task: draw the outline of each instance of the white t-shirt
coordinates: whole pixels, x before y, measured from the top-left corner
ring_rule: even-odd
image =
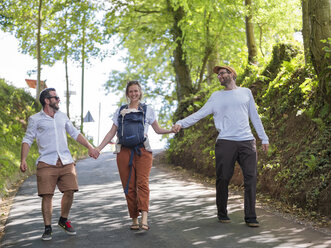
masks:
[[[265,132],[260,118],[257,112],[254,99],[250,89],[242,87],[238,87],[237,89],[231,90],[223,90],[214,92],[203,107],[198,111],[183,119],[176,123],[179,124],[184,128],[191,126],[201,119],[210,114],[213,114],[215,126],[219,133],[217,139],[223,139],[237,141],[253,140],[254,138],[249,123],[250,119],[256,131],[263,144],[269,144],[268,137]]]
[[[153,108],[148,105],[147,104],[146,113],[146,123],[144,129],[144,134],[147,135],[148,131],[148,129],[149,125],[153,124],[156,119],[155,113],[153,109]],[[119,112],[120,108],[118,108],[114,114],[112,120],[115,126],[116,125],[118,128],[118,120]]]

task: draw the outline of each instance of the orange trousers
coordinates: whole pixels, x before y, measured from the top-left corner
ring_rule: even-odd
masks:
[[[132,171],[131,174],[131,178],[129,184],[128,193],[126,197],[130,218],[136,218],[139,216],[139,212],[144,211],[148,212],[149,208],[149,177],[152,165],[153,158],[152,153],[145,150],[145,148],[140,148],[141,152],[140,156],[136,153],[134,154]],[[128,181],[130,168],[129,163],[131,153],[131,149],[125,147],[121,147],[121,151],[117,155],[117,164],[122,184],[124,189],[126,186]]]

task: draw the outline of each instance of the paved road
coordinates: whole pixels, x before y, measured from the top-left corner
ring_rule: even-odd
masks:
[[[229,201],[229,213],[233,223],[227,224],[218,223],[216,218],[215,195],[214,188],[195,183],[184,181],[172,175],[153,167],[150,180],[151,196],[149,222],[151,226],[151,230],[147,232],[135,232],[129,230],[130,221],[123,192],[121,186],[117,169],[115,156],[110,153],[103,153],[98,160],[88,159],[82,160],[77,163],[78,178],[80,187],[80,191],[75,194],[75,200],[71,211],[70,218],[77,231],[77,236],[67,236],[56,224],[58,219],[61,194],[57,191],[54,197],[53,226],[53,240],[44,242],[40,238],[44,228],[40,208],[40,200],[36,192],[35,176],[28,178],[23,184],[16,196],[5,229],[5,235],[2,240],[1,247],[63,247],[78,248],[93,247],[128,247],[132,248],[139,247],[161,248],[166,247],[195,247],[199,248],[206,247],[252,247],[256,248],[277,247],[331,247],[331,237],[274,215],[261,209],[257,209],[261,227],[257,228],[248,228],[243,221],[243,198],[239,195],[231,195]]]

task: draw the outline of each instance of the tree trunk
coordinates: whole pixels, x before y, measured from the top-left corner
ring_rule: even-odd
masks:
[[[182,101],[186,95],[187,96],[193,92],[193,88],[192,81],[190,74],[189,66],[187,64],[183,47],[183,40],[184,40],[182,31],[179,25],[180,21],[182,20],[185,15],[184,9],[180,6],[175,10],[171,4],[168,0],[168,7],[170,11],[173,15],[174,20],[172,32],[174,42],[176,43],[176,47],[173,54],[174,56],[173,66],[175,71],[176,77],[177,92],[177,96],[178,102]]]
[[[69,109],[70,103],[70,95],[69,84],[68,67],[68,36],[69,35],[65,34],[65,41],[64,46],[65,52],[64,57],[65,69],[66,87],[66,105],[67,115],[69,119],[70,117]],[[65,26],[68,27],[67,22],[67,18],[68,14],[66,10],[65,17]],[[67,6],[67,0],[65,3],[65,6]]]
[[[310,31],[309,19],[308,6],[308,1],[310,0],[302,0],[302,19],[303,23],[302,32],[304,48],[305,60],[306,65],[309,61],[309,57],[310,57],[309,53],[309,49]]]
[[[42,23],[41,16],[42,4],[42,0],[39,0],[38,15],[37,34],[37,39],[36,50],[37,56],[37,74],[36,93],[36,99],[38,103],[39,96],[41,91],[40,79],[41,81],[41,27]]]
[[[199,80],[196,89],[199,90],[200,90],[202,85],[203,80],[203,76],[205,75],[206,68],[207,70],[207,81],[210,85],[211,81],[211,74],[209,70],[208,69],[208,64],[209,62],[215,47],[215,45],[210,39],[210,13],[207,14],[205,10],[205,21],[206,19],[205,26],[205,32],[206,42],[204,55],[200,71]]]
[[[210,85],[212,83],[213,77],[216,77],[216,75],[213,71],[213,69],[216,65],[221,59],[218,51],[218,47],[216,43],[213,52],[209,58],[207,65],[207,83]]]
[[[254,29],[252,21],[252,9],[251,11],[252,0],[245,0],[245,4],[248,10],[248,14],[245,18],[246,26],[246,35],[248,51],[248,60],[249,64],[254,64],[256,63],[257,49],[256,43],[254,35]]]
[[[330,80],[331,76],[330,68],[327,67],[331,65],[331,57],[329,52],[329,57],[326,56],[325,46],[330,50],[330,44],[321,42],[324,40],[328,40],[331,36],[331,0],[309,0],[309,17],[311,32],[309,45],[311,54],[311,60],[317,74],[319,78],[319,93],[322,98],[331,106],[331,84]]]

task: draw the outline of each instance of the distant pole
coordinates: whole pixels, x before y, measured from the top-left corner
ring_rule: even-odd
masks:
[[[83,123],[84,103],[84,79],[85,61],[85,44],[86,46],[85,35],[86,28],[85,21],[85,12],[83,18],[82,22],[83,20],[82,26],[83,24],[82,37],[82,65],[81,63],[82,69],[82,83],[81,88],[82,86],[81,105],[81,125],[80,130],[82,134],[83,132]]]
[[[99,102],[99,113],[98,128],[98,141],[97,145],[101,144],[99,143],[100,129],[100,123],[101,109],[101,102]]]

